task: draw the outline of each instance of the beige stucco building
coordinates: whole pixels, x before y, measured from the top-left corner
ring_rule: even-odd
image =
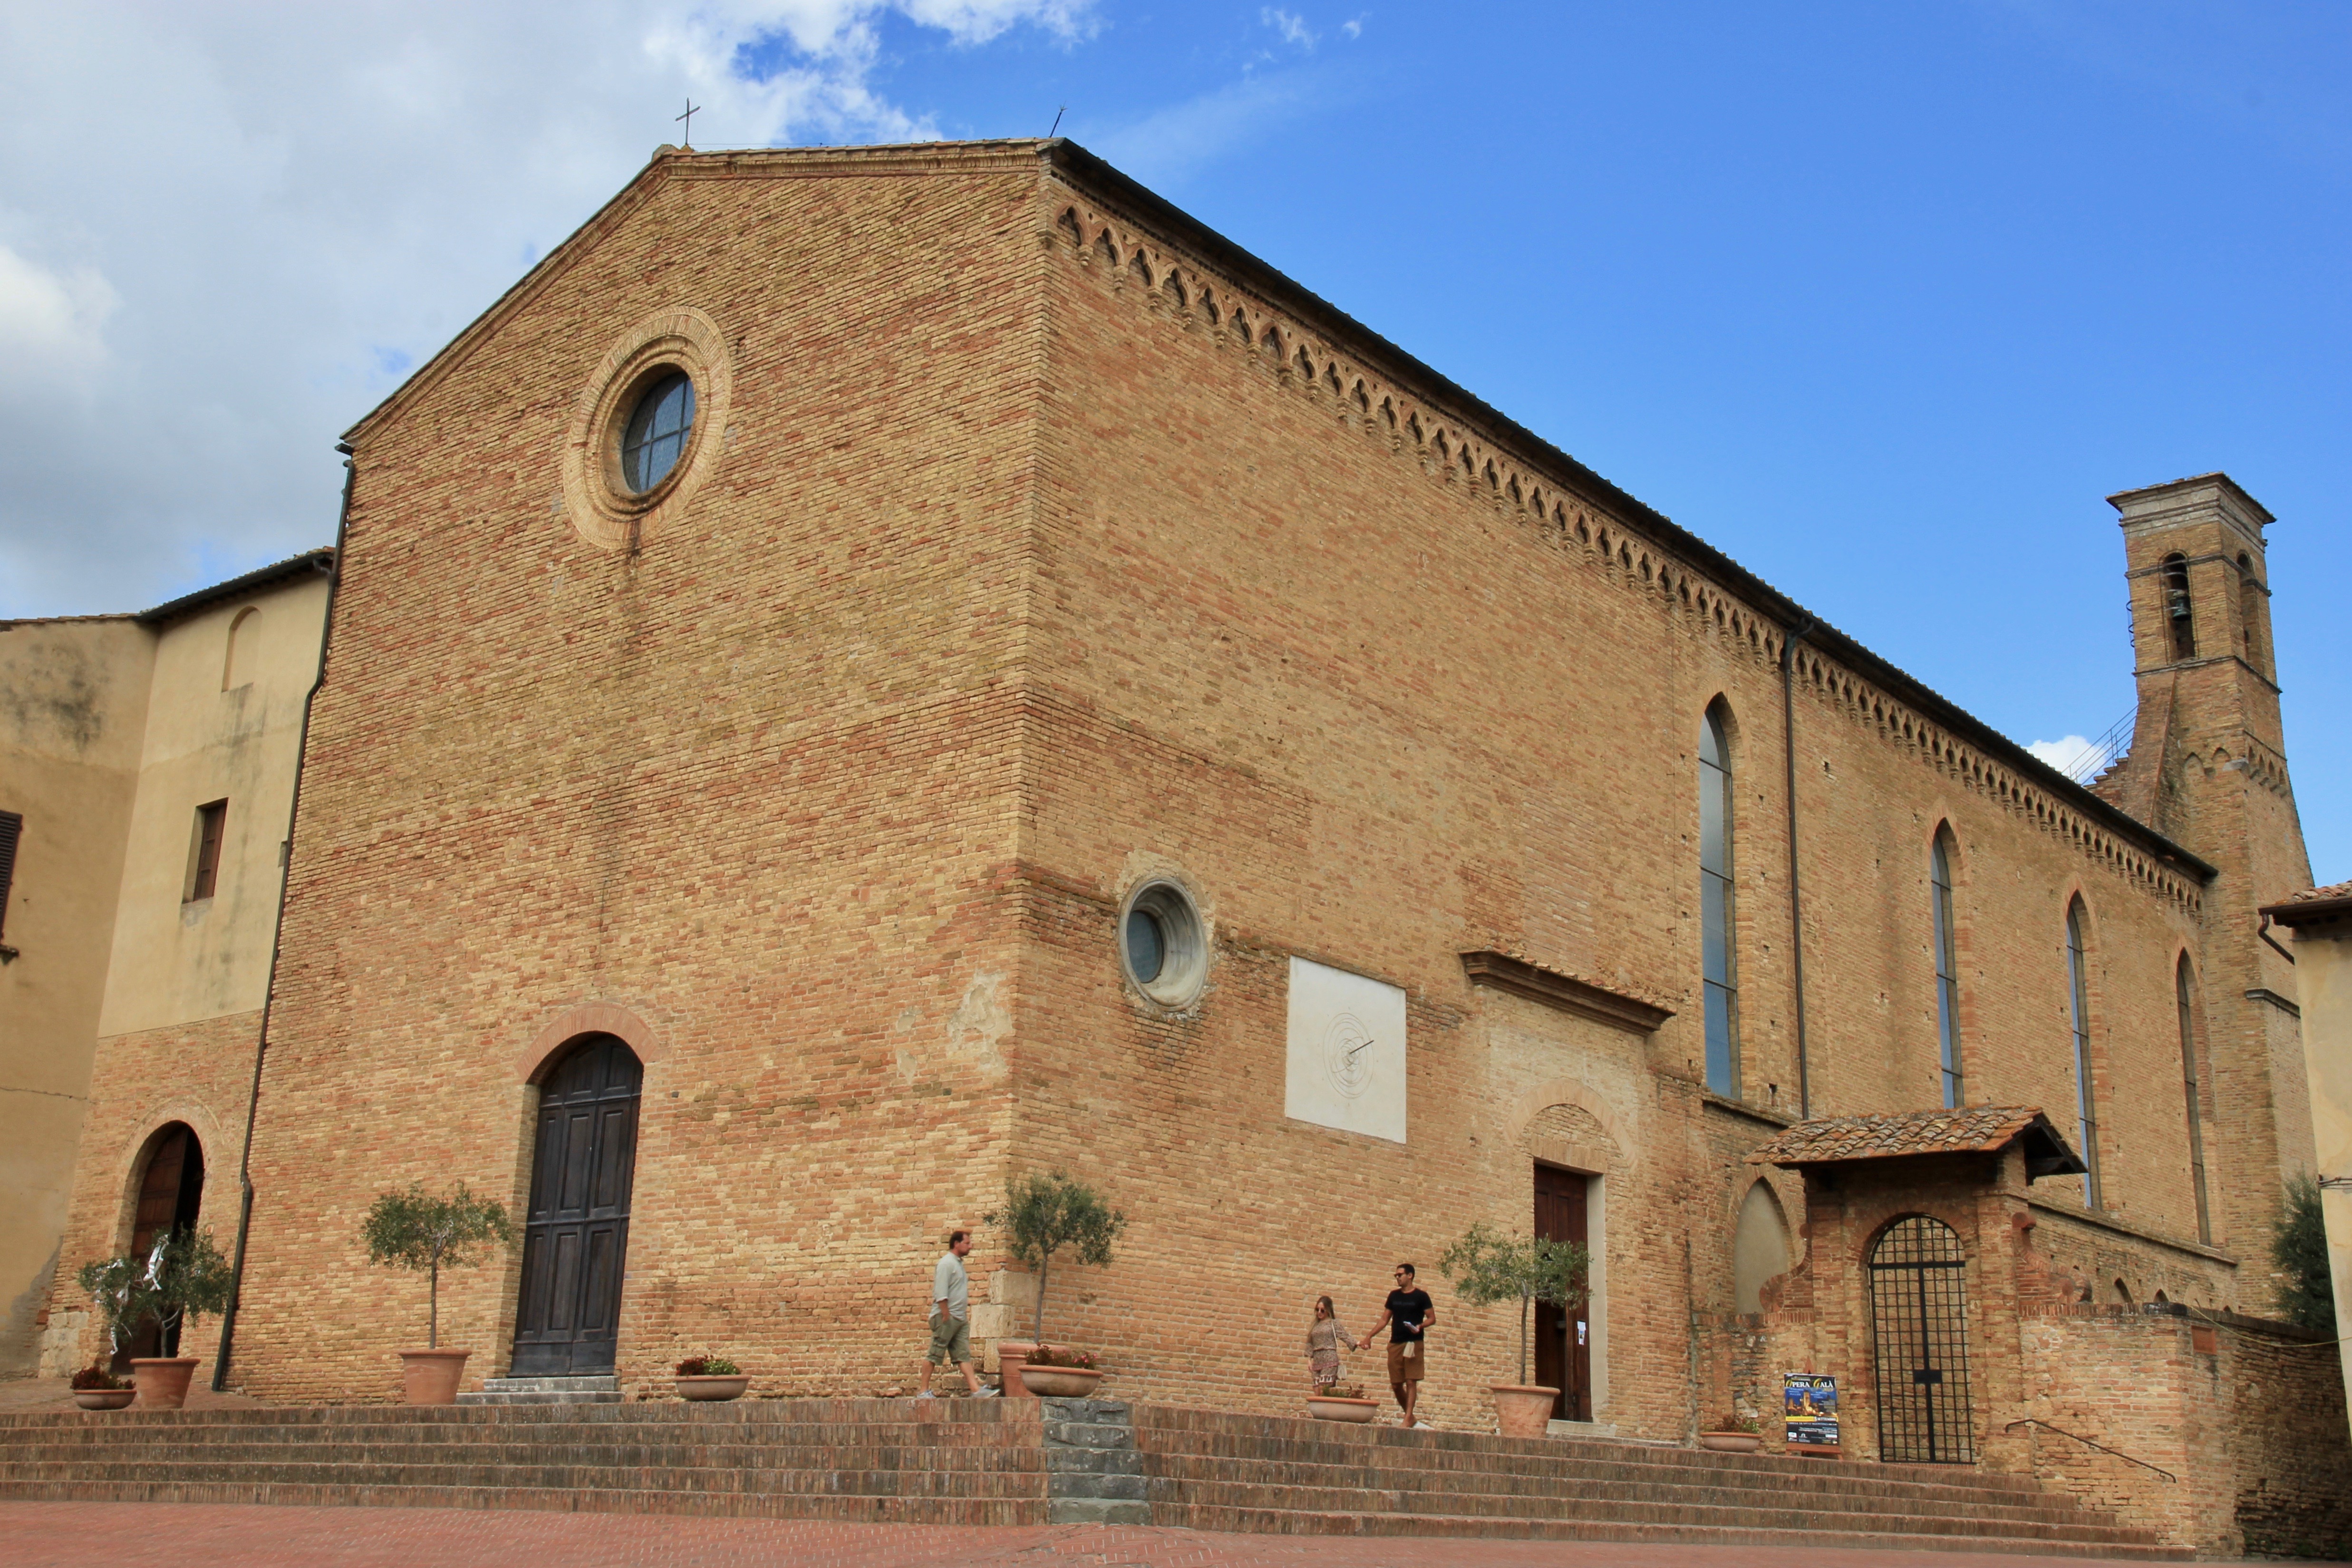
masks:
[[[2291,931],[2315,1147],[2315,1174],[2320,1183],[2337,1324],[2352,1326],[2352,881],[2311,889],[2262,911],[2270,921]],[[2338,1341],[2347,1381],[2352,1383],[2352,1342]]]
[[[319,549],[140,614],[0,623],[0,825],[13,840],[0,943],[0,1377],[36,1370],[57,1267],[122,1251],[141,1230],[140,1185],[154,1150],[171,1142],[178,1184],[171,1204],[215,1210],[233,1184],[247,1096],[192,1087],[177,1062],[188,1036],[256,1037],[267,987],[304,709],[318,669],[332,552]],[[79,1153],[89,1223],[67,1241]]]

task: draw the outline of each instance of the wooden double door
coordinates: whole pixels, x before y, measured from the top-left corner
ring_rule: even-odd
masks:
[[[1585,1421],[1592,1419],[1590,1301],[1564,1310],[1551,1304],[1538,1304],[1535,1321],[1536,1383],[1560,1389],[1552,1413],[1557,1419]],[[1538,1238],[1568,1241],[1589,1247],[1588,1176],[1538,1163],[1534,1168],[1534,1234]]]
[[[199,1139],[187,1125],[174,1122],[163,1129],[152,1144],[141,1179],[129,1254],[145,1263],[154,1245],[173,1234],[197,1227],[205,1177],[205,1157]],[[119,1373],[128,1372],[131,1358],[174,1357],[180,1354],[181,1325],[175,1322],[167,1331],[152,1314],[142,1321],[112,1360],[112,1368]]]
[[[614,1370],[615,1333],[625,1263],[643,1067],[625,1041],[600,1034],[578,1041],[551,1073],[541,1089],[510,1376],[558,1376],[608,1373]]]

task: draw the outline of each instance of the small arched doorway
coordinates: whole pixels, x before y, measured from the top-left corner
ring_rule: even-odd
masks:
[[[1976,1458],[1969,1378],[1966,1318],[1965,1258],[1958,1236],[1949,1226],[1927,1215],[1913,1215],[1889,1225],[1873,1247],[1869,1267],[1881,1461],[1892,1463],[1973,1463]]]
[[[150,1142],[137,1188],[128,1255],[144,1262],[157,1243],[178,1232],[194,1229],[198,1219],[205,1180],[205,1161],[200,1141],[186,1123],[172,1122],[160,1129]],[[133,1331],[125,1348],[115,1357],[116,1370],[125,1370],[130,1357],[178,1356],[181,1328],[176,1323],[167,1331],[151,1316]]]
[[[610,1373],[614,1367],[614,1338],[626,1248],[642,1074],[640,1060],[624,1041],[611,1035],[586,1035],[565,1049],[541,1084],[510,1375],[557,1376]]]

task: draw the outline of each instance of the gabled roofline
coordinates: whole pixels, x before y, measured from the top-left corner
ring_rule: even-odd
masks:
[[[2216,868],[2036,757],[2021,745],[1814,615],[1721,552],[1299,283],[1067,139],[1041,143],[1041,157],[1071,184],[1107,200],[1219,266],[1397,381],[1423,390],[1494,433],[1636,529],[1718,579],[1779,624],[1784,634],[1800,634],[1813,647],[2023,775],[2080,813],[2177,869],[2210,884],[2219,874]]]
[[[295,577],[331,574],[337,555],[333,547],[318,547],[193,593],[128,617],[152,628],[187,616],[220,603]]]
[[[506,317],[545,288],[671,177],[777,176],[792,173],[919,175],[981,163],[1013,167],[1031,156],[1068,183],[1106,199],[1223,268],[1395,378],[1458,410],[1656,542],[1723,582],[1780,626],[2030,780],[2071,808],[2201,883],[2217,878],[2217,868],[2032,754],[2021,745],[1832,626],[1703,540],[1257,257],[1067,139],[695,153],[663,145],[643,170],[344,435],[355,446],[373,426],[439,381]]]

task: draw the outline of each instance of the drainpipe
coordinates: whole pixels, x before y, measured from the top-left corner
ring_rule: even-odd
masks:
[[[225,1311],[211,1386],[216,1393],[226,1389],[242,1289],[254,1194],[250,1173],[250,1158],[282,942],[287,885],[290,877],[296,822],[299,818],[301,783],[314,701],[324,682],[355,476],[353,450],[347,443],[338,442],[335,449],[343,455],[346,469],[333,562],[329,570],[328,598],[322,623],[319,663],[314,680],[305,699],[287,836],[286,863],[281,868],[279,894],[274,929],[269,976],[260,1021],[239,1166],[240,1209],[229,1300]]]
[[[1792,942],[1791,946],[1800,1120],[1811,1120],[1806,993],[1804,980],[1802,910],[1799,862],[1796,752],[1793,723],[1793,661],[1796,647],[1819,623],[1810,616],[1802,626],[1786,634],[1780,658],[1783,690],[1789,884]]]

